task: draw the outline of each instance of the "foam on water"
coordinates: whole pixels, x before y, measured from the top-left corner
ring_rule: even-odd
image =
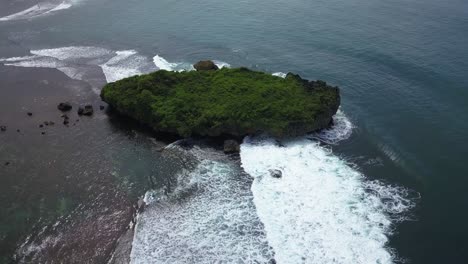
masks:
[[[309,138],[317,139],[328,144],[336,144],[340,141],[348,139],[351,136],[354,126],[342,110],[338,110],[336,114],[333,117],[333,126],[327,129],[322,130],[314,133],[309,136]]]
[[[276,72],[271,74],[274,76],[281,77],[281,78],[285,78],[286,77],[286,73],[280,72]]]
[[[68,76],[73,79],[85,81],[91,84],[95,92],[99,93],[100,89],[104,82],[114,82],[124,78],[151,72],[159,69],[171,71],[187,71],[194,70],[192,64],[184,62],[173,63],[168,61],[159,55],[154,56],[152,62],[148,57],[141,55],[136,50],[129,50],[115,51],[104,48],[88,46],[71,46],[56,48],[35,50],[31,50],[29,55],[20,57],[4,58],[0,58],[0,62],[7,66],[26,67],[53,68],[60,70]],[[218,67],[231,67],[227,62],[216,61]],[[101,68],[104,78],[100,78],[99,71],[96,71],[96,67]]]
[[[128,77],[157,70],[153,63],[146,57],[139,54],[134,50],[115,51],[105,48],[86,46],[72,46],[70,47],[64,47],[48,49],[34,50],[30,50],[31,55],[21,57],[5,58],[0,59],[1,62],[8,66],[27,67],[56,68],[64,73],[69,77],[73,79],[89,82],[97,93],[105,82],[113,82]],[[99,75],[99,67],[103,74]]]
[[[369,181],[361,173],[318,143],[305,138],[284,142],[280,145],[274,140],[266,138],[246,138],[241,147],[241,158],[242,166],[254,179],[252,190],[258,214],[265,227],[269,244],[273,247],[277,263],[393,263],[396,259],[387,245],[394,223],[405,219],[405,213],[414,206],[404,188],[387,185],[377,181]],[[270,176],[269,170],[273,169],[282,170],[282,178],[277,179]]]
[[[106,77],[107,82],[113,82],[121,79],[140,74],[156,70],[156,68],[149,61],[146,57],[139,55],[137,51],[133,50],[127,50],[123,51],[117,51],[116,56],[112,58],[104,64],[100,65]]]
[[[215,64],[219,69],[224,68],[231,68],[231,65],[229,63],[217,60],[213,60],[213,61]]]
[[[187,71],[194,70],[193,65],[192,65],[188,63],[181,62],[177,63],[173,62],[169,62],[164,58],[158,55],[157,55],[153,57],[153,62],[156,67],[161,70],[174,71]]]
[[[194,169],[187,170],[179,174],[177,178],[177,186],[173,193],[167,196],[152,192],[146,195],[146,200],[151,202],[146,209],[139,217],[136,229],[131,256],[131,263],[269,263],[273,256],[271,249],[267,243],[263,227],[256,214],[250,190],[251,178],[247,175],[243,174],[238,165],[231,161],[211,159],[209,151],[193,148],[187,155],[195,153],[198,163]],[[173,151],[178,146],[173,146],[169,151]]]
[[[73,6],[77,2],[72,0],[66,0],[68,1],[58,2],[57,1],[51,2],[42,2],[22,11],[6,16],[0,17],[0,21],[8,21],[15,20],[30,19],[42,16],[61,10],[67,9]]]
[[[36,50],[31,50],[30,53],[39,56],[55,58],[59,60],[63,60],[86,59],[97,58],[108,55],[112,53],[112,51],[104,48],[95,47],[87,46],[71,46],[65,47],[46,49]]]

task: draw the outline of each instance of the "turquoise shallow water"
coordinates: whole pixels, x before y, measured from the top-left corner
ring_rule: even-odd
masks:
[[[358,164],[365,175],[410,188],[421,195],[417,208],[412,212],[414,220],[399,224],[389,244],[403,257],[414,263],[462,263],[468,259],[467,222],[468,197],[465,190],[468,183],[466,166],[468,118],[468,77],[468,2],[462,0],[434,1],[408,1],[398,0],[384,1],[356,0],[308,1],[298,0],[286,1],[226,1],[204,0],[195,2],[183,0],[139,1],[82,0],[70,8],[31,20],[23,20],[0,22],[0,39],[11,41],[0,46],[0,58],[25,54],[13,54],[9,45],[18,45],[31,50],[73,46],[88,46],[101,47],[111,50],[135,50],[150,61],[157,53],[170,62],[192,62],[208,58],[219,60],[235,66],[245,66],[271,72],[295,72],[308,79],[322,79],[342,89],[343,99],[342,109],[357,127],[352,137],[335,148],[336,153]]]

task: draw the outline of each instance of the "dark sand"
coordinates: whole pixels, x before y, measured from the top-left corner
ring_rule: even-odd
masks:
[[[40,69],[8,67],[0,66],[0,125],[7,126],[7,132],[0,132],[0,198],[2,205],[0,212],[0,263],[18,262],[25,263],[106,263],[112,254],[119,237],[125,233],[133,216],[133,198],[119,185],[112,173],[112,151],[103,148],[110,142],[125,142],[127,135],[111,124],[105,112],[98,109],[101,103],[99,98],[86,83],[70,79],[62,73],[53,69]],[[73,105],[73,110],[68,113],[70,120],[69,127],[63,124],[62,114],[57,108],[57,103],[69,100]],[[93,103],[95,111],[94,117],[79,117],[76,113],[77,105]],[[53,121],[55,125],[39,127],[45,121]],[[26,112],[31,112],[33,116],[28,116]]]

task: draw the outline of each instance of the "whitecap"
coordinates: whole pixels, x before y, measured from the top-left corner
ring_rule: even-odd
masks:
[[[388,245],[389,237],[392,233],[394,223],[406,219],[405,213],[415,205],[408,197],[408,191],[401,187],[391,186],[378,181],[369,181],[361,173],[318,143],[304,138],[282,143],[281,147],[273,139],[255,139],[247,138],[241,146],[241,158],[242,166],[254,179],[252,186],[254,201],[260,219],[264,223],[268,241],[273,248],[277,263],[378,263],[385,264],[395,262],[395,257]],[[279,179],[271,177],[269,171],[273,169],[280,170],[283,176]]]

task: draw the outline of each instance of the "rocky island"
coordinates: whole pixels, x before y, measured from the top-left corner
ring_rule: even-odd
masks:
[[[277,137],[296,136],[326,128],[330,125],[340,103],[339,89],[328,85],[322,81],[308,81],[295,74],[289,73],[283,78],[245,68],[225,68],[219,69],[210,61],[203,61],[195,64],[196,71],[174,72],[161,70],[148,74],[130,77],[107,85],[102,89],[101,98],[118,112],[151,127],[156,131],[176,134],[182,137],[197,136],[226,136],[241,137],[249,134],[266,133]]]

